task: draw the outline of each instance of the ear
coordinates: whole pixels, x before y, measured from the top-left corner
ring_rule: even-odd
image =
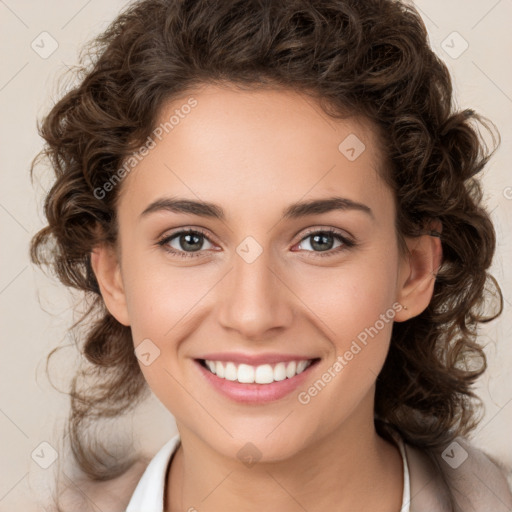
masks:
[[[126,326],[130,325],[125,293],[124,288],[119,260],[114,247],[104,244],[95,247],[91,252],[91,265],[95,275],[105,304],[109,312],[122,324]]]
[[[439,236],[442,230],[441,222],[437,220],[430,223],[428,229],[430,233],[434,233],[406,239],[408,254],[404,255],[400,264],[397,300],[403,307],[395,316],[395,321],[405,321],[422,313],[428,306],[432,297],[437,273],[442,262],[442,249],[441,240]]]

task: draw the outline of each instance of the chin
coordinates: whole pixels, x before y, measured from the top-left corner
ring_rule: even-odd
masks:
[[[216,451],[226,457],[237,460],[250,466],[252,461],[263,463],[272,463],[285,461],[293,457],[304,448],[305,440],[311,438],[311,434],[294,427],[294,432],[290,432],[290,424],[286,426],[287,420],[280,425],[274,421],[253,422],[250,429],[243,428],[229,430],[233,437],[223,433],[213,437],[208,433],[202,437],[203,441],[208,444]]]

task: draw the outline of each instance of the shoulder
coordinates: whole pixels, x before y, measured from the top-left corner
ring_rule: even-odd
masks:
[[[509,482],[512,474],[512,469],[475,446],[464,437],[459,437],[442,449],[421,450],[408,444],[405,445],[409,467],[411,491],[411,512],[453,511],[458,512],[469,510],[476,512],[510,512],[512,508],[512,493]]]

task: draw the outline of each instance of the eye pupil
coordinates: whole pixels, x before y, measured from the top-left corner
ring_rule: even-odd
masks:
[[[333,239],[332,235],[320,234],[316,234],[312,236],[312,241],[311,245],[312,247],[321,251],[329,250],[332,248],[333,244],[332,240]],[[328,239],[331,239],[331,243],[330,244],[325,241]],[[321,244],[326,244],[327,243],[328,248]],[[319,243],[318,240],[322,240]]]
[[[200,250],[201,244],[201,235],[194,234],[190,233],[186,234],[184,234],[180,236],[180,244],[184,249],[199,250]],[[189,238],[193,238],[196,242],[189,243]],[[192,245],[192,247],[189,246]]]

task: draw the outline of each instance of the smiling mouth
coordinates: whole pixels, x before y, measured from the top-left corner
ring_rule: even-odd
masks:
[[[265,364],[256,366],[223,361],[216,361],[201,359],[197,360],[203,367],[211,373],[222,379],[230,381],[248,384],[269,384],[292,378],[304,372],[306,369],[320,361],[320,357],[315,359],[281,362],[274,364]]]

